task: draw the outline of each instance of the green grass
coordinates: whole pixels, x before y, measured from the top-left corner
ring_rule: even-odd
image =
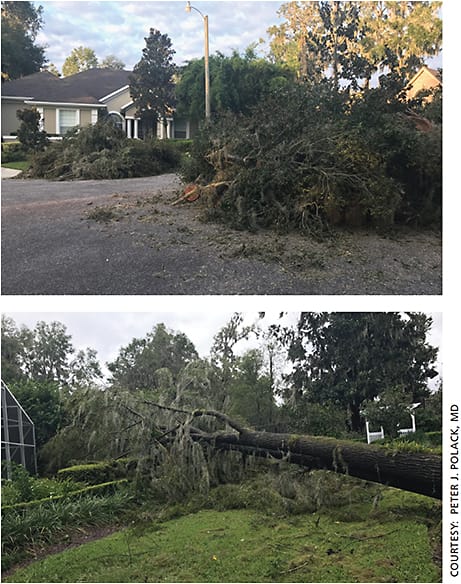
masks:
[[[441,580],[440,569],[433,563],[428,526],[440,516],[440,503],[425,497],[385,488],[378,506],[374,510],[372,502],[362,502],[320,512],[289,515],[266,513],[252,509],[215,510],[205,509],[163,522],[148,520],[141,522],[141,513],[133,522],[133,526],[103,539],[47,557],[15,572],[4,582],[272,582],[437,582]]]
[[[8,168],[24,171],[28,170],[30,164],[28,160],[23,160],[21,161],[15,161],[2,163],[2,166]]]

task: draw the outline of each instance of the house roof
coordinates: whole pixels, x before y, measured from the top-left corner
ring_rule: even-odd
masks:
[[[412,86],[418,78],[424,75],[429,75],[427,76],[432,77],[442,86],[442,78],[439,70],[430,68],[424,64],[417,72],[409,81],[408,86]]]
[[[2,97],[30,98],[28,100],[39,102],[85,104],[100,104],[101,99],[128,85],[131,71],[99,68],[93,68],[67,77],[59,78],[46,71],[34,74],[15,80],[4,82],[2,86]]]

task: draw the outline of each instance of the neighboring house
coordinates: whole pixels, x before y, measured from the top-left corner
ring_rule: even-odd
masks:
[[[34,108],[40,112],[42,129],[52,136],[62,137],[70,129],[76,126],[83,126],[94,124],[103,113],[110,116],[126,133],[127,137],[134,138],[142,137],[141,121],[137,116],[130,93],[129,78],[131,71],[93,68],[68,77],[59,78],[46,71],[2,83],[2,124],[1,128],[2,140],[13,139],[20,124],[16,114],[19,109]],[[187,121],[168,118],[166,124],[158,122],[156,132],[158,138],[190,138],[190,126]]]
[[[436,88],[442,86],[442,79],[439,71],[435,69],[430,68],[425,65],[412,77],[407,86],[406,96],[408,100],[413,99],[419,92]]]

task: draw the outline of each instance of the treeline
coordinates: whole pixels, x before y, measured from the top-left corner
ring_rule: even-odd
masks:
[[[110,373],[108,380],[103,378],[101,365],[94,350],[76,351],[64,324],[39,322],[33,329],[18,326],[9,318],[2,318],[2,377],[35,423],[40,465],[43,472],[53,472],[74,462],[138,455],[162,435],[166,427],[175,428],[175,412],[206,410],[218,411],[245,426],[259,430],[364,439],[364,415],[375,424],[383,424],[388,435],[397,435],[398,423],[407,428],[410,421],[408,408],[417,401],[422,404],[417,411],[418,429],[437,432],[441,426],[441,388],[432,394],[427,382],[438,374],[435,367],[437,350],[426,341],[432,318],[418,313],[300,313],[296,325],[287,325],[284,319],[269,323],[261,313],[252,325],[245,324],[243,316],[237,313],[215,336],[209,357],[200,357],[194,345],[184,333],[170,330],[158,323],[145,337],[132,339],[107,366]],[[250,338],[257,347],[241,353],[239,347]]]

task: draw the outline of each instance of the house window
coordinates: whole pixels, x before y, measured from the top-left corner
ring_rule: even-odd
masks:
[[[125,125],[125,121],[123,117],[117,112],[110,112],[107,117],[110,122],[117,128],[121,130],[123,130]]]
[[[80,121],[79,110],[61,109],[58,112],[58,134],[64,135],[71,129],[78,125]]]
[[[185,120],[175,120],[174,123],[174,138],[179,139],[187,139],[190,137],[189,134],[190,133],[189,126],[189,122]]]

